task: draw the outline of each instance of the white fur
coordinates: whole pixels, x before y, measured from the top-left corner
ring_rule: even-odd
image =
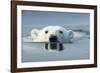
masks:
[[[60,43],[71,42],[71,40],[73,37],[73,31],[72,30],[68,30],[60,26],[48,26],[40,30],[36,29],[32,29],[31,34],[31,36],[33,40],[33,42],[49,42],[49,39],[51,35],[57,36],[58,40]],[[60,31],[64,32],[62,34],[58,32]],[[46,35],[45,31],[49,31],[48,32]]]

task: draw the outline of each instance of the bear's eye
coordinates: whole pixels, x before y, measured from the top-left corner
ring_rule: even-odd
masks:
[[[58,32],[62,34],[64,32],[60,31]]]
[[[45,31],[46,35],[48,32],[49,31]]]

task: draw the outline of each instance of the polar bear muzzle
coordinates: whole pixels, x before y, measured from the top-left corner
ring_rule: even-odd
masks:
[[[63,44],[59,43],[55,42],[57,43],[53,42],[49,42],[51,43],[46,43],[45,46],[45,50],[46,48],[49,52],[49,50],[56,51],[62,51],[63,49]]]
[[[49,43],[47,43],[46,42],[45,47],[49,52],[49,50],[56,51],[62,51],[63,49],[63,44],[59,42],[58,41],[58,37],[53,35],[51,35],[49,39]]]
[[[57,39],[58,41],[57,36],[50,36],[49,40],[50,42],[54,42],[57,43]]]

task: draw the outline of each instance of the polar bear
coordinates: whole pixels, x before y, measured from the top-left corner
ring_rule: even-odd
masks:
[[[63,27],[59,26],[48,26],[40,30],[38,29],[32,29],[31,33],[31,37],[34,43],[35,42],[48,42],[53,41],[61,43],[68,43],[72,42],[72,39],[74,35],[73,36],[73,31],[72,30],[68,30]]]

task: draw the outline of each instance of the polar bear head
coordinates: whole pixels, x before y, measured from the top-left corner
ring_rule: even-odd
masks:
[[[68,30],[60,26],[48,26],[40,30],[36,29],[32,29],[31,34],[31,35],[33,42],[48,42],[52,41],[62,43],[66,43],[71,42],[71,40],[73,37],[73,31],[72,30]]]

